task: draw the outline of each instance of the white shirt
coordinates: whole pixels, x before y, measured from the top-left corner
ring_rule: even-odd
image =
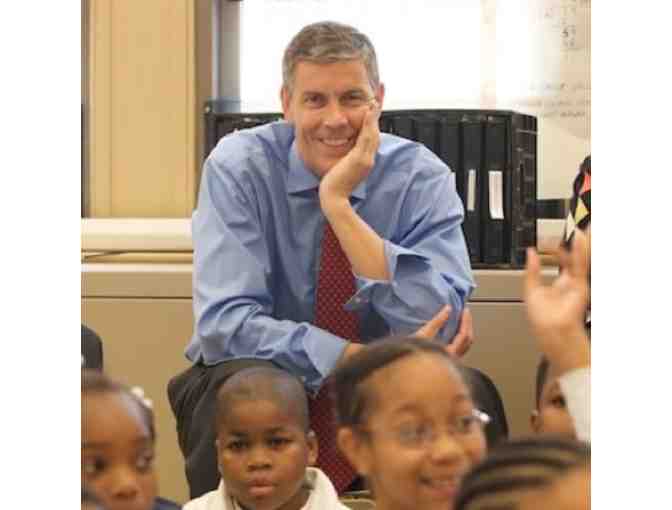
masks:
[[[301,510],[350,510],[346,506],[341,503],[333,485],[327,476],[320,469],[309,467],[306,471],[306,482],[311,489],[310,495],[306,503]],[[188,502],[183,506],[183,510],[241,510],[241,508],[226,491],[226,488],[222,480],[216,490],[207,493],[193,500]]]
[[[574,369],[559,377],[558,380],[561,390],[566,400],[569,413],[573,420],[577,438],[583,441],[591,442],[591,437],[590,433],[591,419],[590,411],[591,403],[590,378],[590,367],[583,367],[585,368]]]

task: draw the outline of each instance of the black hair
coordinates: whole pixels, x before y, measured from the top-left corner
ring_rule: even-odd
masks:
[[[156,437],[154,421],[154,415],[152,409],[147,405],[125,385],[112,379],[104,373],[97,370],[85,369],[81,373],[81,390],[82,396],[86,394],[96,394],[114,393],[123,395],[136,404],[143,420],[148,429],[152,442]]]
[[[503,443],[493,449],[483,461],[472,468],[462,481],[455,503],[454,510],[517,509],[520,496],[532,490],[542,488],[550,485],[559,478],[576,468],[590,466],[590,445],[576,440],[544,437],[518,439]]]
[[[549,368],[549,363],[548,359],[544,356],[542,356],[537,367],[536,376],[536,385],[535,389],[536,403],[536,408],[539,409],[541,402],[541,397],[543,390],[545,384],[548,376]]]
[[[309,414],[307,397],[303,386],[297,377],[286,371],[276,367],[257,366],[241,370],[230,377],[221,385],[217,392],[216,401],[215,426],[217,431],[230,412],[232,406],[241,401],[253,401],[264,400],[279,404],[283,404],[295,414],[300,425],[305,431],[309,431]]]
[[[546,356],[542,355],[537,366],[535,388],[536,408],[539,409],[541,402],[541,396],[548,377],[550,366],[550,362]],[[589,342],[591,341],[590,334],[590,321],[585,325],[588,341]]]
[[[81,491],[81,502],[82,508],[86,504],[94,506],[96,510],[106,510],[103,504],[100,500],[95,494],[95,493],[88,488],[82,484]]]
[[[335,398],[336,418],[339,426],[350,426],[361,425],[364,418],[364,413],[371,405],[372,396],[363,383],[367,379],[376,371],[387,366],[400,359],[417,354],[429,354],[441,357],[454,369],[457,377],[463,380],[451,356],[445,351],[443,346],[435,342],[420,339],[410,336],[397,336],[381,340],[367,346],[343,362],[333,373],[333,389]]]

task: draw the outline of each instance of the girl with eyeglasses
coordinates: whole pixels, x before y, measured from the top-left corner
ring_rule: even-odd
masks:
[[[395,510],[451,509],[463,475],[486,454],[486,444],[483,428],[490,418],[475,407],[470,394],[452,358],[439,343],[403,336],[376,342],[347,360],[333,374],[338,426],[338,445],[352,465],[367,482],[375,499],[377,510]]]

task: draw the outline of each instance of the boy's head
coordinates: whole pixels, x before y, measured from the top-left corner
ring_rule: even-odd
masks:
[[[575,439],[576,435],[572,419],[568,411],[565,398],[561,390],[555,370],[546,357],[542,357],[537,368],[536,383],[536,407],[531,414],[531,428],[537,434],[562,436]]]
[[[220,388],[217,394],[216,431],[216,442],[219,470],[228,493],[248,510],[298,510],[304,505],[308,497],[308,491],[304,484],[306,467],[316,462],[318,449],[314,433],[309,429],[308,404],[304,388],[294,376],[280,369],[267,367],[255,367],[240,371],[228,379]]]

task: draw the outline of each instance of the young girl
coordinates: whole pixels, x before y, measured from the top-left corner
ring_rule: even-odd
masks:
[[[97,371],[83,370],[82,375],[82,440],[81,483],[94,492],[108,510],[170,510],[180,508],[174,504],[157,497],[157,482],[153,464],[155,436],[153,414],[150,408],[127,388]]]
[[[483,427],[490,418],[475,408],[467,388],[450,356],[438,343],[412,338],[394,338],[375,343],[348,359],[333,373],[338,423],[338,444],[355,469],[367,480],[376,501],[376,510],[405,509],[451,509],[462,478],[472,465],[484,457],[486,449]]]

